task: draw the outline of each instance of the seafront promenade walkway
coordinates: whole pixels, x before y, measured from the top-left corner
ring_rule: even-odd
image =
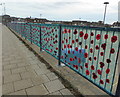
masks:
[[[0,24],[1,27],[0,28],[2,28],[2,94],[5,95],[63,95],[61,96],[68,95],[73,95],[61,82],[59,79],[59,77],[57,76],[47,68],[45,64],[39,61],[39,60],[34,54],[34,53],[29,50],[6,26]]]

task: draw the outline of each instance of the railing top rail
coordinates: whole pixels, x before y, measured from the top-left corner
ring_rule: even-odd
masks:
[[[27,24],[38,24],[38,25],[43,25],[43,26],[58,26],[61,25],[62,27],[75,27],[75,28],[79,28],[79,27],[84,29],[93,29],[93,30],[104,30],[104,31],[117,31],[117,32],[120,32],[120,28],[110,28],[110,27],[91,27],[91,26],[79,26],[79,25],[64,25],[64,24],[41,24],[41,23],[27,23]],[[26,24],[26,23],[22,23],[22,24]],[[18,23],[19,24],[19,23]],[[20,24],[21,24],[21,23]]]

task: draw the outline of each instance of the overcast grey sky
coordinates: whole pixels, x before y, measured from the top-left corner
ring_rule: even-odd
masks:
[[[25,1],[19,0],[1,0],[0,3],[5,3],[6,5],[6,13],[12,15],[12,16],[23,17],[30,17],[30,16],[34,18],[36,17],[40,17],[40,14],[42,14],[42,17],[45,18],[52,20],[79,20],[81,17],[81,20],[94,21],[104,20],[103,19],[103,17],[105,5],[104,6],[103,2],[108,1],[110,3],[107,8],[106,23],[112,23],[116,21],[118,21],[118,1],[120,0],[23,0]],[[2,6],[0,6],[0,14],[4,13],[3,12]]]

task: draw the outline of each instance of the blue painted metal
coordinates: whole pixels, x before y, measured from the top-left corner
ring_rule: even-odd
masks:
[[[91,82],[103,90],[107,93],[111,95],[113,95],[112,91],[114,82],[115,74],[116,69],[119,50],[119,40],[112,40],[116,42],[111,43],[113,35],[114,36],[119,37],[120,29],[118,28],[108,28],[81,26],[77,26],[49,24],[28,23],[27,23],[9,23],[8,26],[24,37],[32,43],[33,43],[57,59],[58,59],[59,66],[61,62]],[[108,49],[103,50],[102,44],[103,44],[105,43],[107,44],[106,48]],[[113,54],[110,53],[110,51],[113,47],[115,49],[115,53]],[[111,69],[110,73],[106,74],[106,69],[109,68]],[[100,62],[101,62],[102,62],[106,65],[102,68],[101,69]],[[100,39],[96,39],[96,38],[99,33],[101,35]],[[81,30],[84,34],[81,38],[80,36],[80,32]],[[109,59],[110,59],[112,62],[111,63],[107,63],[106,60]],[[104,56],[102,56],[101,57],[100,52],[104,52]],[[104,38],[105,36],[105,34],[109,35],[107,39]],[[99,50],[96,50],[96,45],[100,46],[99,47]],[[97,78],[94,79],[94,77],[93,73],[95,73],[97,77]],[[102,74],[99,75],[98,70],[101,70]],[[89,34],[88,35],[87,39],[85,39],[85,34]],[[91,37],[91,32],[94,31],[94,35],[92,36]],[[91,55],[90,49],[92,48],[94,52],[93,51]],[[88,53],[87,57],[85,59],[85,53]],[[114,62],[112,61],[113,59],[111,58],[115,58],[116,62]],[[91,45],[91,40],[93,40],[94,39],[93,45],[92,43]],[[94,57],[97,57],[97,61],[94,60]],[[106,79],[109,79],[110,82],[106,82]],[[86,64],[84,63],[88,63],[88,67],[84,65]],[[87,44],[88,48],[84,48]],[[75,41],[75,43],[72,43],[72,41]],[[113,33],[116,32],[116,34]],[[113,67],[110,66],[113,65]],[[77,32],[74,31],[76,30]],[[79,43],[81,42],[82,44]],[[63,44],[62,42],[63,40]]]

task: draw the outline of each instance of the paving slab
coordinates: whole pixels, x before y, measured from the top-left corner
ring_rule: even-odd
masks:
[[[8,83],[3,85],[2,86],[2,93],[3,95],[6,94],[13,92],[14,92],[14,90],[13,83]]]
[[[38,76],[37,76],[33,78],[31,78],[32,81],[34,85],[39,85],[50,81],[46,75],[40,75]]]
[[[49,94],[49,93],[46,88],[45,88],[43,84],[41,85],[36,86],[26,89],[27,95],[45,95]]]
[[[12,74],[14,75],[4,76],[4,83],[12,82],[16,81],[21,80],[21,78],[19,74]]]
[[[17,91],[23,89],[25,89],[33,86],[32,81],[29,79],[25,79],[27,80],[22,80],[14,82],[14,87],[16,92]]]
[[[26,95],[26,93],[25,90],[16,91],[16,92],[14,92],[7,95]],[[25,96],[24,96],[25,97]],[[27,96],[26,97],[27,97]]]
[[[63,84],[57,79],[58,80],[51,81],[49,82],[44,84],[50,93],[60,90],[64,88],[65,88]]]

